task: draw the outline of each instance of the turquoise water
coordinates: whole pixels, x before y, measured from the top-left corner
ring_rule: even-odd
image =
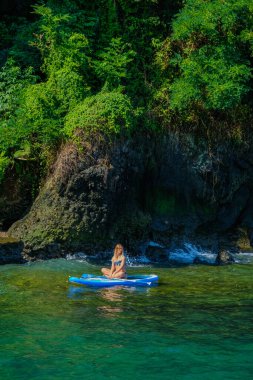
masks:
[[[147,289],[113,288],[94,290],[83,287],[70,286],[67,281],[69,275],[79,275],[83,273],[99,273],[99,267],[76,261],[61,260],[34,263],[30,265],[8,265],[0,267],[0,371],[2,379],[38,379],[42,380],[57,379],[154,379],[193,380],[214,379],[245,380],[253,378],[253,265],[234,265],[225,267],[203,266],[192,266],[177,268],[153,268],[149,267],[131,268],[129,273],[156,273],[161,277],[159,286]]]

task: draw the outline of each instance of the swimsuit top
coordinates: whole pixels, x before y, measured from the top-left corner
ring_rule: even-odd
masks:
[[[114,264],[118,266],[121,265],[122,260],[117,260],[119,261],[114,261]]]
[[[119,259],[121,260],[114,261],[114,263],[116,266],[120,266],[122,262],[123,259]]]

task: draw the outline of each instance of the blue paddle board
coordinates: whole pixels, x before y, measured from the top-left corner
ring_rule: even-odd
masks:
[[[75,277],[70,277],[69,282],[76,284],[80,284],[95,287],[103,287],[120,286],[118,285],[125,286],[150,286],[155,285],[158,281],[158,276],[153,274],[149,275],[143,275],[129,276],[124,279],[109,279],[104,276],[97,276],[90,274],[83,274],[81,278]]]

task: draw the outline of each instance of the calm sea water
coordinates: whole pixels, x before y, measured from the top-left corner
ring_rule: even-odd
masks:
[[[231,380],[235,379],[246,380],[253,378],[253,264],[235,265],[223,267],[205,266],[190,266],[178,268],[154,268],[148,267],[130,268],[129,273],[157,273],[160,277],[160,286],[149,288],[107,288],[96,290],[68,285],[68,276],[86,273],[99,273],[99,267],[76,261],[60,260],[34,263],[29,265],[8,265],[0,267],[0,377],[5,380],[26,379],[50,380],[55,379],[130,379]]]

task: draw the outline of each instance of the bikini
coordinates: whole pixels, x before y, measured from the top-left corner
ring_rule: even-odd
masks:
[[[121,265],[122,260],[116,260],[118,261],[114,261],[114,265],[119,266]],[[125,268],[120,269],[123,270],[121,271],[125,273],[125,277],[127,275],[126,270]]]
[[[123,260],[117,260],[119,261],[114,261],[114,264],[118,266],[120,266],[122,261]]]

